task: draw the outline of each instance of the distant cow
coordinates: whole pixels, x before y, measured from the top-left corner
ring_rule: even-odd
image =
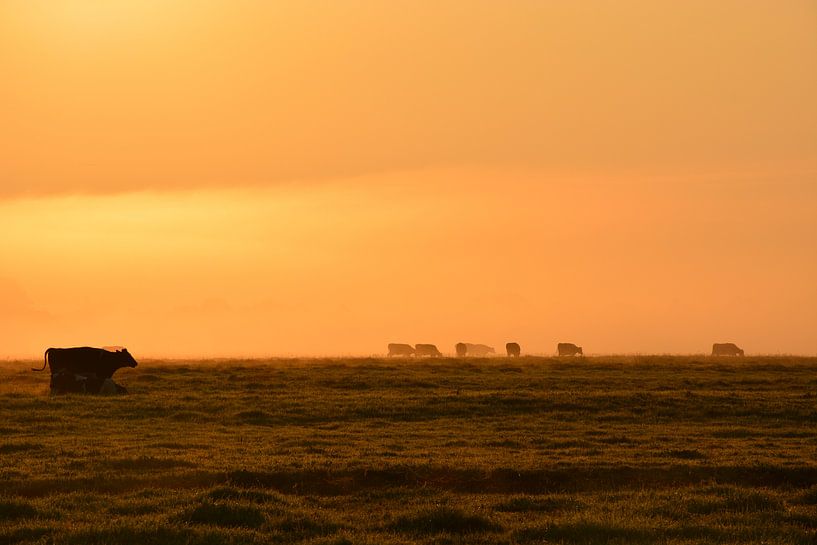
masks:
[[[510,342],[506,344],[506,352],[508,357],[519,357],[521,354],[521,348],[519,344],[514,342]]]
[[[397,356],[411,356],[415,354],[415,350],[412,346],[408,344],[394,343],[390,343],[388,346],[388,357]]]
[[[460,343],[455,344],[455,349],[457,357],[465,357],[467,354],[467,345],[464,343]]]
[[[744,356],[744,350],[740,348],[733,343],[714,343],[712,349],[712,356]]]
[[[579,347],[574,344],[570,343],[558,343],[557,347],[558,355],[561,356],[568,356],[583,355],[582,347]]]
[[[432,344],[415,344],[415,355],[420,356],[441,357],[442,353],[438,350],[436,346]]]
[[[483,344],[476,344],[466,343],[466,351],[468,356],[480,357],[484,357],[490,354],[495,354],[494,348]]]

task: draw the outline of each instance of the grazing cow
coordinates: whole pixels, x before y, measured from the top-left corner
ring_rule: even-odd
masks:
[[[712,356],[744,356],[744,350],[740,348],[733,343],[714,343],[712,349]]]
[[[477,357],[485,357],[491,354],[495,354],[494,348],[483,344],[476,344],[466,343],[467,355]]]
[[[415,350],[412,346],[408,344],[394,343],[389,343],[388,346],[388,357],[397,356],[411,356],[415,354]]]
[[[85,347],[64,349],[54,348],[47,349],[44,356],[44,366],[40,369],[31,369],[35,371],[43,371],[46,366],[50,366],[51,376],[50,386],[52,393],[127,393],[125,388],[114,383],[111,377],[116,370],[125,367],[135,368],[138,364],[126,349],[111,350]]]
[[[104,349],[85,347],[79,348],[48,348],[44,355],[44,366],[40,369],[33,368],[32,371],[42,371],[49,365],[52,375],[63,372],[84,375],[91,374],[102,380],[110,379],[117,369],[126,367],[135,368],[138,364],[126,348],[116,351],[109,351]]]
[[[579,347],[574,344],[570,343],[558,343],[557,347],[558,355],[561,356],[568,356],[583,355],[582,347]]]
[[[506,344],[506,352],[508,357],[519,357],[521,354],[521,348],[519,344],[514,342],[510,342]]]
[[[438,350],[436,346],[432,344],[415,344],[415,355],[420,356],[441,357],[442,353]]]
[[[467,354],[467,345],[464,343],[460,343],[455,344],[455,349],[457,357],[465,357]]]

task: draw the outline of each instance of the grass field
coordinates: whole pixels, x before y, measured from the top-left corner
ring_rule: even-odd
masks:
[[[722,543],[817,544],[817,358],[771,358],[644,357],[399,360],[347,359],[198,362],[145,361],[114,376],[132,392],[126,397],[48,396],[48,375],[27,370],[34,362],[0,363],[0,543],[132,544],[308,543],[313,544],[436,543]]]

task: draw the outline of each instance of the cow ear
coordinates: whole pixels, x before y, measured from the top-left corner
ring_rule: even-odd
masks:
[[[124,353],[128,353],[128,352],[127,348],[123,348],[121,351]]]

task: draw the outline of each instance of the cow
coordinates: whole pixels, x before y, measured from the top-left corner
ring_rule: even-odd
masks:
[[[86,347],[78,348],[48,348],[44,355],[44,365],[41,369],[32,368],[33,371],[42,371],[49,365],[51,374],[51,389],[53,393],[65,393],[69,392],[84,393],[99,393],[103,386],[110,382],[119,393],[126,393],[126,389],[112,382],[112,376],[118,369],[126,367],[135,368],[138,364],[131,354],[124,348],[117,350],[110,350]],[[111,390],[109,384],[105,390]]]
[[[442,354],[437,348],[434,344],[415,344],[415,355],[420,356],[441,357]]]
[[[455,350],[457,357],[465,357],[467,354],[467,345],[464,343],[460,342],[455,345]]]
[[[582,347],[577,346],[571,343],[558,343],[557,347],[558,355],[561,356],[568,356],[583,355]]]
[[[388,357],[397,356],[411,356],[415,354],[415,350],[412,346],[408,344],[394,343],[389,343],[388,346]]]
[[[479,344],[465,343],[467,350],[467,355],[477,357],[485,357],[491,354],[495,354],[494,348],[483,344]]]
[[[733,343],[713,343],[711,356],[744,356],[744,350],[740,348]]]
[[[111,351],[99,348],[81,347],[79,348],[50,348],[45,351],[43,368],[37,369],[32,367],[32,371],[43,371],[46,366],[50,367],[52,375],[58,372],[70,372],[76,374],[93,374],[100,379],[110,379],[116,370],[126,367],[135,368],[138,364],[126,348],[116,351]]]
[[[514,342],[510,342],[506,344],[506,352],[508,357],[519,357],[521,354],[521,348],[519,344]]]

